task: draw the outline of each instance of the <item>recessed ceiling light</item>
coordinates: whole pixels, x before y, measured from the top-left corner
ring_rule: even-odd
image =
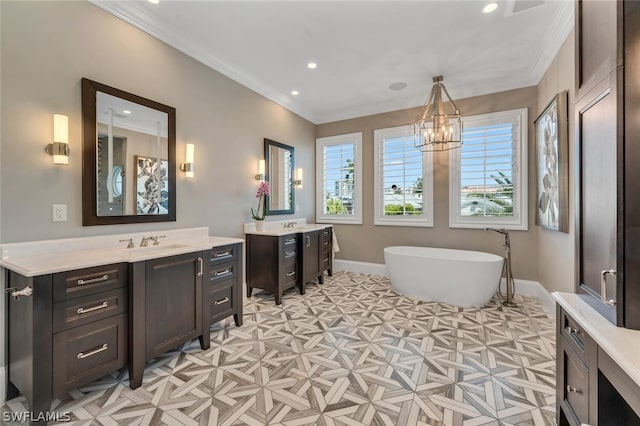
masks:
[[[129,110],[123,110],[122,112],[125,114],[131,114],[131,111]]]
[[[158,4],[159,2],[159,0],[147,0],[151,3],[154,4]]]
[[[294,91],[291,91],[291,95],[296,96],[300,93],[296,90],[292,90]]]
[[[317,66],[318,65],[314,62],[309,62],[307,65],[308,68],[311,69],[315,69]]]
[[[407,84],[404,82],[396,82],[389,85],[389,89],[394,91],[398,91],[402,90],[407,87]]]
[[[484,5],[486,6],[483,8],[483,12],[488,14],[493,12],[498,8],[498,4],[494,2]]]

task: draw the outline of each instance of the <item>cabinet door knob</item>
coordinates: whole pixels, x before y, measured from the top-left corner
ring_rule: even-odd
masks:
[[[566,386],[567,393],[576,393],[580,392],[576,388],[569,385]]]

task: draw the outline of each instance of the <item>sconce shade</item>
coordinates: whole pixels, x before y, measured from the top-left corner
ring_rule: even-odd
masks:
[[[181,171],[185,172],[185,176],[188,178],[193,178],[194,176],[195,152],[195,148],[194,144],[186,144],[186,161],[180,165]]]
[[[54,164],[68,165],[69,148],[68,147],[68,118],[66,115],[58,114],[53,114],[54,128],[53,143],[49,145],[49,153],[52,155]]]
[[[265,160],[263,159],[261,160],[259,160],[258,167],[258,174],[255,175],[255,179],[260,181],[265,179]]]
[[[296,171],[296,176],[294,182],[295,187],[299,189],[302,189],[303,185],[303,170],[302,168],[298,168]]]
[[[414,146],[422,151],[446,151],[461,147],[462,143],[462,121],[460,112],[449,95],[447,90],[443,83],[443,76],[437,76],[433,78],[434,84],[425,102],[425,108],[423,113],[417,116],[414,125]],[[445,108],[446,101],[448,108]],[[443,94],[447,98],[443,99]]]

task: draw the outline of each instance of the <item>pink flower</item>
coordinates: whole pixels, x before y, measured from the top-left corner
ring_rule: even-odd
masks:
[[[261,181],[259,185],[258,190],[256,196],[256,198],[258,198],[269,195],[270,194],[270,190],[269,183],[266,181]]]

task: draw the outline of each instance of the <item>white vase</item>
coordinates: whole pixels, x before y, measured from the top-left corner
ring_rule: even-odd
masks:
[[[255,222],[256,231],[259,232],[264,232],[264,220],[257,220],[253,221]]]

